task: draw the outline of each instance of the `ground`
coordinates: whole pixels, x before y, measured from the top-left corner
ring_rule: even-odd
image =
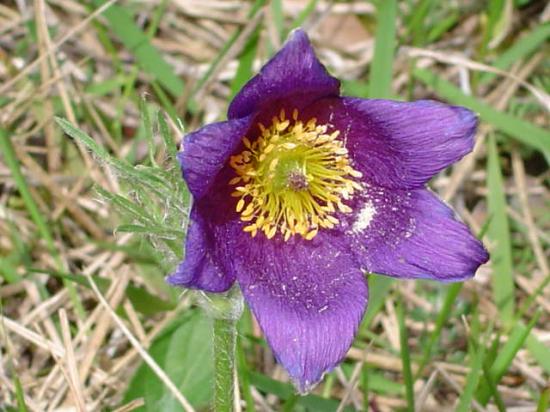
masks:
[[[425,1],[213,0],[139,1],[7,0],[0,7],[0,411],[101,410],[208,410],[212,390],[211,327],[196,294],[168,288],[163,279],[179,260],[190,200],[174,159],[182,135],[206,123],[223,119],[231,97],[283,43],[292,28],[302,26],[309,34],[322,62],[342,81],[344,94],[405,100],[430,98],[468,107],[478,113],[481,120],[474,152],[432,180],[429,186],[451,205],[491,251],[491,261],[480,268],[474,279],[460,284],[443,285],[425,281],[396,282],[372,275],[369,309],[347,359],[308,396],[298,397],[262,338],[258,326],[246,310],[239,325],[237,409],[250,411],[419,410],[477,410],[544,411],[550,406],[550,276],[548,258],[550,247],[549,179],[550,139],[550,67],[548,41],[550,34],[550,5],[541,0]]]

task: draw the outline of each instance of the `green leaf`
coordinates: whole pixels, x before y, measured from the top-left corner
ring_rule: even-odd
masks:
[[[104,189],[100,186],[95,186],[95,190],[104,198],[113,204],[117,208],[125,215],[130,218],[135,219],[139,221],[144,224],[150,223],[150,224],[155,222],[154,218],[146,214],[145,210],[123,196],[108,191]]]
[[[148,144],[148,152],[150,161],[152,165],[156,165],[155,156],[155,151],[154,132],[151,120],[151,117],[148,105],[146,99],[143,95],[139,101],[139,105],[141,121],[144,133]]]
[[[150,355],[163,369],[176,385],[189,402],[196,408],[207,408],[213,393],[212,332],[211,320],[199,309],[190,309],[183,316],[177,327],[171,326],[153,342],[149,350]],[[124,396],[123,404],[140,397],[145,399],[145,405],[137,410],[147,412],[169,412],[182,411],[181,407],[150,368],[146,364],[142,364],[131,379],[129,386]]]
[[[169,130],[168,125],[165,118],[163,113],[160,110],[157,114],[157,118],[159,130],[168,154],[175,166],[177,163],[176,156],[177,158],[177,150],[176,145]],[[179,174],[179,167],[178,169],[178,176]],[[180,182],[183,179],[179,179]]]
[[[150,171],[151,169],[141,166],[134,167],[125,161],[116,158],[110,155],[106,149],[83,131],[73,125],[65,119],[56,117],[54,118],[59,125],[68,135],[82,143],[89,149],[101,160],[114,167],[123,177],[137,181],[145,185],[157,193],[163,195],[161,191],[164,186],[164,180],[160,178]]]
[[[160,237],[165,237],[169,239],[180,239],[184,237],[185,233],[180,230],[176,230],[155,226],[147,226],[127,224],[118,226],[116,230],[118,232],[133,233],[148,234],[152,234],[156,235]]]

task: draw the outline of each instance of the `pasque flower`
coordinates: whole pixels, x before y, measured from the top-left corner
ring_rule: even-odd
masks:
[[[293,33],[285,45],[237,95],[230,104],[227,121],[207,125],[185,137],[179,155],[183,176],[194,199],[185,246],[185,259],[168,279],[171,284],[211,292],[224,292],[237,282],[277,359],[286,369],[299,391],[306,392],[321,379],[322,375],[340,362],[350,346],[367,305],[368,293],[364,271],[400,278],[423,278],[449,282],[470,278],[489,257],[483,246],[440,200],[425,185],[430,178],[472,150],[477,124],[476,116],[467,109],[431,101],[404,102],[343,97],[339,94],[340,82],[329,75],[316,57],[306,34],[299,30]]]

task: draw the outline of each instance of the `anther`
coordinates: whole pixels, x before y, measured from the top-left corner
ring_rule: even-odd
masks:
[[[254,237],[260,231],[270,240],[279,234],[286,241],[298,234],[306,240],[312,240],[322,229],[331,229],[341,222],[333,214],[338,213],[349,213],[353,209],[344,203],[357,191],[362,190],[362,185],[353,179],[362,177],[361,173],[352,168],[344,142],[338,140],[340,133],[337,129],[329,132],[329,125],[323,124],[319,125],[314,117],[305,122],[298,120],[298,110],[293,109],[291,119],[287,118],[283,108],[267,127],[258,122],[260,135],[252,141],[246,136],[242,139],[245,150],[241,153],[230,158],[230,164],[237,175],[229,180],[229,185],[238,185],[232,195],[238,198],[235,208],[243,222],[250,222],[243,229]]]

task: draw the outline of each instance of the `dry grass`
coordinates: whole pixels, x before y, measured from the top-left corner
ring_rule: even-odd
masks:
[[[131,252],[137,245],[130,234],[112,234],[119,221],[110,204],[99,201],[93,183],[113,192],[122,190],[120,178],[108,168],[102,168],[86,150],[68,139],[54,122],[53,115],[66,117],[119,157],[146,158],[147,140],[135,140],[139,122],[138,97],[146,93],[150,102],[159,100],[147,71],[138,69],[133,56],[111,32],[98,29],[110,26],[101,13],[117,0],[112,0],[92,13],[84,3],[70,0],[19,0],[0,3],[0,129],[7,130],[31,197],[47,224],[50,240],[33,215],[4,156],[0,158],[0,290],[2,313],[0,324],[0,408],[16,405],[17,378],[21,385],[26,407],[32,411],[104,410],[131,411],[143,406],[140,398],[122,406],[123,393],[140,360],[148,363],[186,412],[194,409],[146,350],[154,339],[172,320],[191,306],[192,300],[185,295],[175,310],[146,315],[137,310],[126,292],[129,285],[143,285],[153,294],[170,300],[175,296],[161,284],[162,274],[153,279],[143,275],[142,263]],[[160,4],[165,10],[152,41],[185,84],[182,95],[169,99],[189,130],[223,116],[240,55],[252,33],[262,25],[260,47],[253,66],[257,68],[281,42],[271,7],[266,7],[253,19],[246,18],[251,4],[242,1],[176,0]],[[482,6],[475,2],[461,2],[461,19],[436,41],[417,47],[400,42],[395,56],[393,90],[396,96],[416,98],[438,97],[419,81],[411,88],[411,64],[433,71],[499,111],[515,112],[540,128],[549,128],[550,101],[543,85],[548,86],[548,49],[543,47],[504,70],[489,65],[500,49],[496,45],[484,61],[475,60],[484,22]],[[518,308],[550,277],[548,262],[550,239],[548,168],[541,155],[514,141],[505,140],[499,152],[514,252],[515,303]],[[339,370],[316,392],[358,411],[364,403],[361,385],[363,363],[391,381],[402,382],[402,370],[396,300],[403,295],[409,313],[418,309],[432,315],[421,321],[412,316],[406,319],[411,353],[421,354],[425,333],[435,329],[434,319],[441,304],[441,290],[431,284],[403,282],[389,296],[369,327],[377,336],[375,344],[366,336],[348,352],[349,373]],[[320,55],[332,72],[343,80],[363,80],[373,56],[375,6],[363,1],[333,3],[320,0],[305,22]],[[441,336],[443,350],[434,355],[415,386],[416,410],[452,410],[465,385],[470,366],[452,355],[465,351],[472,320],[470,310],[465,317],[450,320]],[[452,205],[476,233],[488,221],[487,138],[495,133],[495,124],[481,124],[475,151],[431,184]],[[549,373],[522,346],[497,389],[509,411],[535,411],[539,394],[548,385]],[[504,331],[490,281],[501,274],[486,264],[472,281],[466,282],[460,296],[460,305],[476,305],[482,326],[494,321],[500,333]],[[531,28],[548,21],[550,7],[536,0],[507,19],[500,45],[511,44]],[[546,287],[523,317],[526,324],[537,307],[542,312],[532,334],[550,349],[550,291]],[[256,345],[247,349],[249,368],[279,380],[287,379],[265,348]],[[53,271],[112,279],[108,289],[87,288],[48,274]],[[403,395],[375,394],[369,399],[372,410],[387,411],[407,407]],[[139,26],[148,28],[160,2],[148,0],[132,4]],[[281,400],[251,385],[252,398],[258,411],[280,410]],[[205,82],[199,81],[236,29],[241,33]],[[305,5],[302,0],[284,1],[284,16],[287,22],[297,17]],[[496,73],[495,80],[480,85],[472,92],[470,79],[483,71]],[[493,400],[486,406],[474,402],[474,411],[495,410]],[[405,39],[407,28],[401,16],[397,33]],[[179,139],[177,123],[171,122],[175,142]],[[400,16],[409,12],[404,2],[400,4]],[[106,81],[120,81],[118,87],[108,88]],[[124,90],[124,82],[134,81],[132,88]],[[419,361],[413,356],[413,374]],[[190,109],[191,95],[196,106]]]

